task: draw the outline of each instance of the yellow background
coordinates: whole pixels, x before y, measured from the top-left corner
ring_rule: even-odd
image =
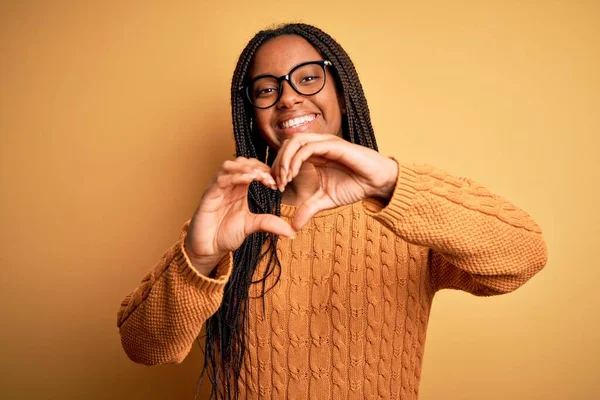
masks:
[[[364,85],[381,151],[407,161],[428,162],[461,176],[469,176],[528,211],[543,228],[549,249],[548,267],[517,292],[494,298],[480,298],[448,290],[437,295],[431,316],[421,384],[421,399],[600,399],[599,383],[599,224],[600,44],[600,3],[596,1],[443,1],[409,2],[304,0],[296,2],[262,1],[65,2],[58,1],[3,1],[0,5],[0,267],[1,319],[0,395],[7,399],[191,399],[202,358],[197,344],[183,364],[148,368],[129,362],[121,348],[115,318],[120,303],[177,237],[182,223],[191,216],[203,190],[220,164],[234,153],[229,110],[229,84],[238,53],[257,30],[274,22],[301,21],[318,25],[339,41],[353,58]]]

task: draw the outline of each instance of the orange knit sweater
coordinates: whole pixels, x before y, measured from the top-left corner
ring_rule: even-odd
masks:
[[[318,213],[293,240],[280,238],[277,249],[282,266],[280,282],[265,296],[266,314],[259,299],[250,299],[250,331],[241,399],[417,399],[428,320],[434,294],[444,288],[459,289],[481,296],[507,293],[522,285],[545,265],[547,253],[540,229],[527,214],[470,180],[453,177],[430,166],[400,164],[398,182],[388,205],[369,200]],[[149,365],[181,362],[189,352],[206,319],[218,309],[232,266],[231,253],[218,264],[215,280],[199,275],[191,266],[183,248],[187,227],[186,223],[179,240],[144,279],[139,287],[125,298],[117,316],[124,350],[133,361]],[[281,216],[288,220],[294,215],[295,207],[281,205]],[[259,293],[258,284],[251,287],[251,297]]]

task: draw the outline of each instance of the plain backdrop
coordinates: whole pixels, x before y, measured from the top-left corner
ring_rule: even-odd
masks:
[[[344,46],[355,63],[365,89],[381,151],[402,160],[431,163],[456,175],[470,177],[529,212],[543,229],[550,253],[546,269],[513,294],[483,299],[453,290],[436,295],[430,321],[421,382],[421,400],[600,399],[599,377],[600,329],[598,282],[600,143],[600,3],[596,1],[320,1],[58,1],[2,1],[0,5],[0,270],[1,321],[0,394],[4,399],[191,399],[203,360],[198,344],[183,364],[147,367],[129,361],[121,348],[116,322],[120,301],[135,287],[177,237],[219,165],[234,154],[229,104],[229,85],[237,57],[254,32],[271,24],[291,21],[313,23],[328,32]]]

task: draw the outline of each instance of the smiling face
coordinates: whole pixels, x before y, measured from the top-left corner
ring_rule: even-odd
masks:
[[[331,71],[327,69],[327,78],[324,88],[317,94],[310,96],[301,95],[292,89],[288,82],[284,82],[280,99],[274,106],[266,109],[254,109],[254,123],[258,131],[272,148],[278,149],[283,141],[298,133],[321,133],[342,136],[342,113],[341,106],[342,98],[338,92]],[[287,74],[296,66],[304,62],[323,60],[323,56],[305,39],[296,35],[283,35],[270,40],[260,46],[256,53],[248,75],[250,79],[262,75],[282,76]]]

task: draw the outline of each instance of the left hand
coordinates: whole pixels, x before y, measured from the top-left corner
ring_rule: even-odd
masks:
[[[305,202],[299,206],[291,223],[293,229],[299,231],[314,215],[320,211],[354,203],[368,197],[378,197],[388,200],[391,196],[395,187],[398,171],[398,167],[396,162],[367,147],[351,143],[335,135],[303,133],[295,135],[283,143],[271,168],[271,173],[280,189],[284,189],[287,184],[298,175],[301,167],[304,163],[310,163],[316,170],[319,186],[317,192]]]

